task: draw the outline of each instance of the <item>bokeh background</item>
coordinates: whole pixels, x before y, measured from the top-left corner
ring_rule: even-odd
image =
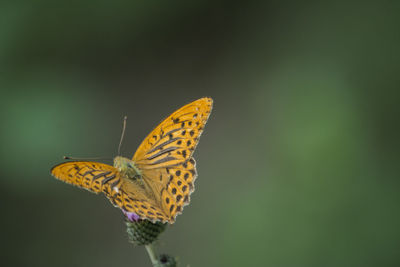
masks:
[[[199,175],[191,203],[173,225],[160,237],[159,250],[179,257],[181,266],[320,266],[400,266],[399,122],[400,4],[395,1],[262,1],[45,1],[2,1],[0,5],[0,48],[1,130],[0,193],[1,207],[1,261],[6,266],[151,266],[143,246],[135,248],[128,244],[122,214],[104,198],[59,182],[49,175],[50,167],[62,161],[63,154],[81,157],[97,156],[111,158],[116,155],[124,114],[129,117],[122,153],[129,158],[148,132],[174,110],[191,101],[204,96],[214,97],[214,109],[196,152]]]

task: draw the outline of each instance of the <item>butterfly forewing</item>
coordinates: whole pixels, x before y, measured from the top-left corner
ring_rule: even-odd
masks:
[[[178,164],[186,161],[190,159],[197,144],[200,136],[206,123],[212,108],[212,98],[202,98],[184,106],[173,113],[157,126],[145,139],[139,147],[133,157],[134,162],[142,169],[148,169],[165,167]]]
[[[75,161],[71,162],[67,162],[54,166],[51,170],[51,174],[58,179],[70,184],[72,184],[96,193],[103,192],[111,194],[110,185],[116,186],[120,183],[120,179],[118,171],[112,166],[105,164],[96,162],[82,161]]]

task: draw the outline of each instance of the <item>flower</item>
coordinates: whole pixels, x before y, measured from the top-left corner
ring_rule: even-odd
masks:
[[[133,212],[129,212],[124,210],[122,210],[127,219],[132,222],[137,222],[140,218],[137,214]]]

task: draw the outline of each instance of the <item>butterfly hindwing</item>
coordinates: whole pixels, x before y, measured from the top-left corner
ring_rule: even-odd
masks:
[[[140,186],[132,180],[124,178],[120,187],[117,195],[115,199],[116,203],[115,204],[119,206],[126,211],[133,212],[140,216],[141,219],[147,219],[153,221],[153,222],[158,221],[164,222],[168,221],[168,216],[163,211],[163,210],[157,201],[155,196],[150,194],[141,186]]]
[[[160,200],[164,209],[169,216],[171,220],[174,220],[177,215],[181,213],[184,207],[189,204],[190,200],[190,196],[194,189],[194,182],[197,176],[197,173],[195,164],[195,160],[192,158],[184,163],[165,169],[166,175],[168,181],[165,186],[163,191],[161,189],[161,198]]]

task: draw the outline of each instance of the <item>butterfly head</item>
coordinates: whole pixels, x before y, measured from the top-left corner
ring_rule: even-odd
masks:
[[[136,179],[139,175],[140,177],[141,173],[139,169],[135,166],[134,161],[131,160],[127,158],[120,156],[118,156],[114,158],[114,167],[124,176],[131,179]]]

